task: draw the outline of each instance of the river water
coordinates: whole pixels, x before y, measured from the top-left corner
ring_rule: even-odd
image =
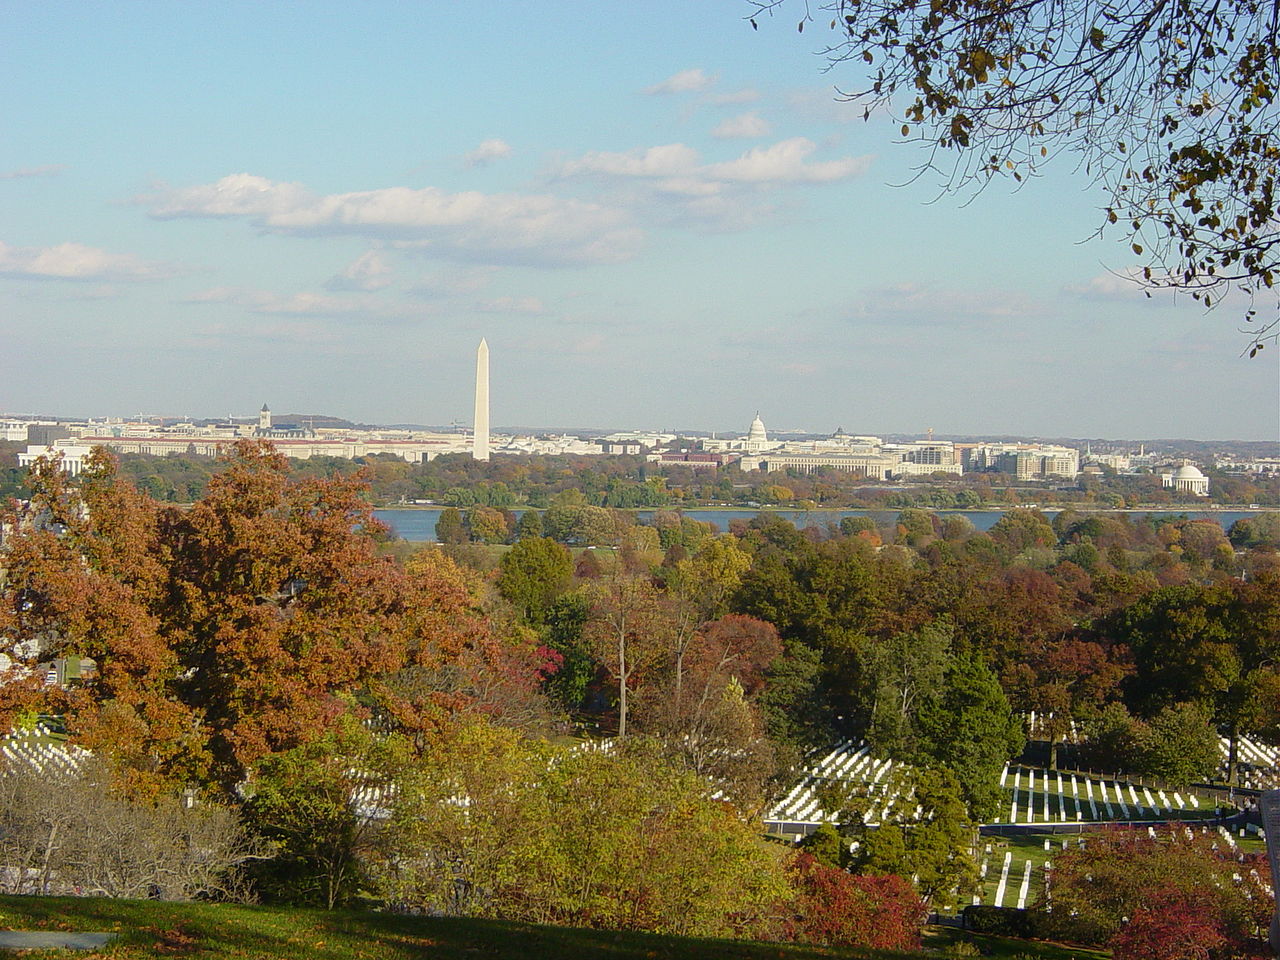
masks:
[[[435,542],[435,526],[442,512],[441,508],[376,509],[375,515],[390,527],[395,534],[408,541]],[[800,529],[812,524],[824,527],[848,516],[869,516],[880,525],[889,525],[898,514],[899,510],[868,510],[848,509],[801,511],[781,510],[764,512],[792,521]],[[1095,511],[1101,513],[1118,513],[1160,515],[1185,515],[1192,519],[1213,519],[1227,529],[1237,520],[1263,511],[1235,511],[1221,510],[1199,511],[1170,508],[1161,510],[1123,511]],[[727,531],[731,519],[751,520],[762,512],[758,510],[705,510],[691,509],[683,511],[684,515],[697,520],[713,522],[721,532]],[[968,518],[980,532],[990,529],[1004,513],[999,510],[970,511],[960,510],[937,510],[942,517],[957,514]],[[635,513],[641,521],[650,521],[655,511],[643,510]],[[1045,509],[1046,515],[1055,512]]]

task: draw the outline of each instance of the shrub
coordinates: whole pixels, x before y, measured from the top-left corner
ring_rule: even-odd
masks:
[[[967,906],[963,911],[964,925],[966,929],[979,933],[1005,937],[1026,938],[1033,936],[1033,926],[1028,910],[1022,909],[974,904]]]
[[[921,931],[927,915],[927,907],[908,881],[896,875],[854,875],[822,863],[809,854],[801,852],[792,861],[789,871],[794,892],[793,915],[783,927],[786,939],[832,946],[851,946],[875,949],[919,950],[921,942]]]

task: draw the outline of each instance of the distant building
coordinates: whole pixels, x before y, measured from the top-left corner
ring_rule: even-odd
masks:
[[[712,439],[703,442],[703,446],[706,451],[714,453],[729,452],[747,454],[758,454],[779,448],[783,445],[777,441],[770,441],[764,424],[758,412],[749,427],[748,433],[744,438]]]
[[[1209,496],[1209,480],[1198,467],[1188,463],[1184,464],[1176,469],[1168,472],[1161,472],[1162,487],[1180,492],[1189,493],[1198,496]]]
[[[895,456],[877,453],[859,454],[827,453],[817,454],[776,451],[769,453],[743,457],[740,464],[744,471],[755,469],[771,472],[793,470],[802,473],[811,473],[824,468],[860,474],[871,479],[889,480],[901,461]]]
[[[647,456],[647,461],[659,467],[672,466],[680,466],[695,470],[713,471],[738,459],[737,455],[728,453],[714,453],[683,451],[668,451],[659,453],[652,453]]]
[[[61,454],[61,470],[73,477],[78,475],[84,470],[84,462],[93,447],[85,445],[58,444],[60,445],[29,445],[26,451],[18,454],[18,462],[20,467],[29,467],[40,457],[53,458]]]
[[[600,441],[601,453],[615,455],[640,455],[643,451],[643,445],[635,441],[615,441],[606,439]]]
[[[1046,444],[993,443],[972,445],[965,448],[965,469],[971,472],[998,472],[1012,475],[1021,481],[1056,477],[1072,479],[1080,472],[1080,452],[1073,448]]]

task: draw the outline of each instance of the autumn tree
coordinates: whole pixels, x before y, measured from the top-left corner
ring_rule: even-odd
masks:
[[[627,736],[631,689],[648,668],[658,660],[669,643],[667,636],[670,626],[660,607],[657,591],[648,578],[624,573],[619,565],[589,588],[589,614],[584,634],[596,657],[616,681],[619,716],[617,733],[620,739]]]
[[[23,663],[65,654],[93,658],[97,676],[69,691],[39,690],[10,683],[0,693],[9,710],[35,705],[64,715],[75,739],[115,761],[123,777],[142,783],[201,783],[232,794],[264,755],[296,748],[323,735],[338,716],[353,709],[346,693],[397,707],[381,679],[410,666],[434,666],[455,657],[483,624],[466,590],[429,571],[414,573],[377,554],[378,525],[359,478],[290,478],[287,460],[265,443],[241,442],[210,481],[207,496],[187,510],[161,507],[117,477],[111,456],[96,452],[79,482],[69,483],[51,463],[33,472],[33,511],[53,521],[30,525],[6,541],[2,636],[7,654]]]
[[[1150,288],[1184,288],[1209,305],[1234,288],[1263,299],[1267,312],[1273,311],[1276,261],[1275,213],[1280,21],[1272,7],[1245,0],[1161,4],[1140,0],[1103,4],[1091,0],[1035,1],[1013,7],[992,3],[942,3],[919,0],[832,0],[821,5],[831,18],[827,56],[848,75],[848,98],[862,105],[864,118],[888,108],[902,121],[902,135],[922,145],[927,165],[951,188],[980,187],[1000,176],[1020,181],[1035,175],[1050,158],[1064,153],[1100,189],[1105,209],[1104,229],[1112,225],[1130,238],[1133,254],[1147,262],[1132,278]],[[1271,315],[1249,334],[1254,353],[1277,328]],[[792,8],[783,0],[750,0],[757,12]],[[813,19],[805,4],[799,27]]]
[[[1275,665],[1280,648],[1280,578],[1267,574],[1248,584],[1229,580],[1205,586],[1193,585],[1169,587],[1147,594],[1111,619],[1109,628],[1115,638],[1127,644],[1133,652],[1136,670],[1128,684],[1128,699],[1137,712],[1152,718],[1164,707],[1184,702],[1199,703],[1217,723],[1223,724],[1229,741],[1228,776],[1234,780],[1240,734],[1274,724],[1275,691],[1280,684]]]
[[[735,537],[725,536],[706,538],[690,556],[675,563],[663,571],[664,600],[671,619],[670,635],[673,673],[673,690],[676,701],[681,699],[686,656],[701,624],[725,613],[729,599],[735,593],[751,564],[749,555],[738,546]]]
[[[759,808],[767,797],[766,783],[775,772],[774,748],[767,738],[756,700],[765,684],[765,670],[783,650],[773,625],[741,615],[730,615],[701,625],[687,651],[686,671],[679,687],[670,673],[653,685],[639,713],[646,731],[663,737],[668,749],[690,769],[718,784],[722,793],[745,809]]]
[[[896,875],[854,875],[825,863],[806,852],[800,852],[790,864],[790,878],[795,893],[791,905],[792,914],[783,925],[787,938],[813,944],[881,950],[918,951],[928,910],[924,902],[907,881]]]
[[[1049,769],[1057,769],[1059,745],[1071,731],[1073,721],[1095,717],[1103,707],[1120,696],[1120,684],[1129,672],[1129,666],[1115,657],[1101,643],[1070,637],[1034,641],[1029,647],[1029,657],[1007,667],[1003,679],[1013,704],[1024,711],[1035,711],[1037,724],[1030,737],[1049,741]]]

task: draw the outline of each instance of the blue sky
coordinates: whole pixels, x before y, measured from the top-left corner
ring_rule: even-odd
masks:
[[[1102,198],[1064,162],[1017,192],[998,182],[968,204],[911,173],[921,154],[898,141],[896,121],[834,101],[833,85],[857,86],[852,71],[823,72],[824,23],[797,33],[793,16],[748,25],[742,2],[406,4],[353,3],[7,3],[0,124],[0,411],[211,416],[257,410],[329,413],[377,423],[468,420],[474,347],[483,334],[492,346],[493,424],[743,430],[758,408],[770,428],[850,431],[1274,439],[1280,434],[1280,349],[1247,361],[1236,315],[1163,296],[1149,301],[1120,277],[1135,264],[1120,236],[1092,239]]]

